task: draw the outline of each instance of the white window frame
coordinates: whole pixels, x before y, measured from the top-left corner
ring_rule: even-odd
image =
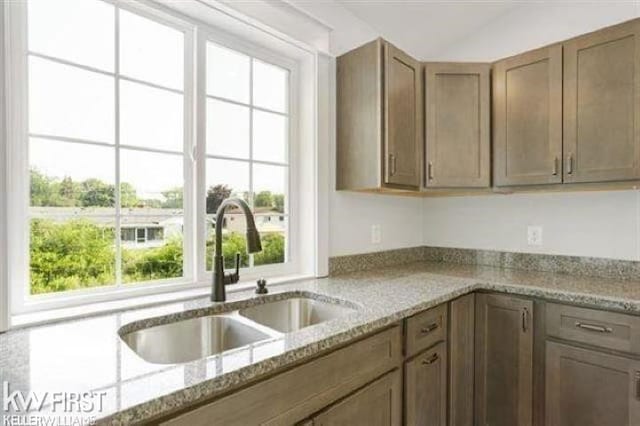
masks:
[[[249,161],[207,154],[206,149],[206,102],[209,97],[206,92],[206,44],[210,42],[269,64],[285,69],[289,72],[287,108],[288,125],[287,146],[287,185],[285,197],[288,208],[284,215],[288,220],[286,233],[285,264],[252,266],[241,269],[243,281],[267,276],[283,276],[295,274],[299,271],[298,240],[294,237],[299,234],[298,213],[294,213],[298,200],[297,195],[299,190],[296,179],[291,178],[298,174],[296,158],[298,157],[297,144],[290,142],[297,139],[297,97],[298,67],[296,62],[226,35],[210,27],[199,32],[198,49],[198,80],[197,84],[198,120],[196,158],[199,182],[203,182],[197,189],[197,234],[201,236],[206,235],[206,158],[246,162],[250,165],[250,192],[253,188],[251,164],[269,164],[270,162],[255,161],[252,157]],[[207,238],[199,238],[197,245],[198,274],[200,281],[211,282],[212,271],[206,271],[205,247]],[[220,98],[223,102],[227,102],[245,106],[252,110],[272,111],[252,105],[252,95],[248,104],[240,103]],[[250,131],[249,138],[253,137],[252,126],[252,115],[250,115]],[[253,76],[250,75],[250,93],[253,93]]]
[[[204,90],[206,59],[206,39],[252,57],[289,70],[289,141],[296,141],[299,123],[297,113],[298,89],[298,63],[259,46],[228,35],[210,26],[164,7],[159,7],[146,2],[131,2],[124,0],[101,0],[182,31],[185,36],[185,57],[184,90],[185,112],[184,129],[185,133],[184,154],[184,272],[182,278],[123,285],[113,285],[30,296],[29,263],[29,219],[30,191],[28,175],[29,165],[28,155],[27,24],[26,2],[10,2],[5,6],[6,40],[7,131],[7,224],[9,247],[7,255],[9,290],[9,303],[12,315],[22,314],[156,294],[205,288],[211,285],[212,272],[206,270],[205,248],[206,241],[205,216],[206,184],[203,165],[206,161],[205,129],[206,123],[201,115],[206,115]],[[296,276],[300,273],[298,201],[297,196],[298,187],[295,177],[298,172],[296,143],[288,143],[288,212],[287,248],[284,264],[264,265],[243,269],[242,281],[265,276],[277,277]],[[122,244],[118,226],[115,239],[117,246]],[[139,150],[154,152],[154,148]],[[121,209],[117,201],[116,209]]]

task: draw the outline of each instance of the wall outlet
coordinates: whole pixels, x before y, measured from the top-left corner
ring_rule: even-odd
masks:
[[[527,242],[529,246],[542,246],[543,238],[543,230],[542,226],[528,226],[527,231]]]
[[[377,224],[371,226],[371,243],[374,244],[380,244],[381,242],[381,226]]]

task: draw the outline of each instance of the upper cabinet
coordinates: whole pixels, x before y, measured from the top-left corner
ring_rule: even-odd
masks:
[[[495,186],[501,186],[562,183],[561,163],[562,155],[562,47],[557,45],[521,54],[498,62],[493,67],[493,128],[494,156],[493,169]]]
[[[564,43],[564,143],[565,159],[564,182],[597,182],[636,179],[640,177],[640,22],[636,20],[579,37]]]
[[[336,183],[337,189],[358,190],[377,190],[381,188],[419,190],[422,173],[422,126],[421,65],[406,54],[385,41],[378,39],[337,58],[337,170]]]
[[[426,63],[425,69],[426,186],[428,188],[475,187],[490,187],[490,64],[458,63]]]
[[[455,187],[473,192],[508,191],[528,188],[543,189],[548,185],[559,188],[566,184],[618,182],[610,187],[627,187],[640,181],[640,18],[499,61],[492,65],[467,63],[420,63],[380,38],[337,58],[337,189],[374,191],[383,190],[421,191],[425,194],[455,194]],[[590,189],[597,185],[581,185]]]

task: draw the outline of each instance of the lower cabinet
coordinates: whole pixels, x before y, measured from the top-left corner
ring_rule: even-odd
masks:
[[[640,425],[640,361],[619,356],[610,355],[593,350],[580,348],[554,342],[547,342],[546,353],[546,426],[625,426]]]
[[[503,295],[477,294],[475,313],[475,420],[477,425],[506,426],[530,426],[532,422],[533,378],[533,328],[532,323],[533,301]]]
[[[359,425],[366,426],[400,426],[402,422],[402,377],[398,369],[380,378],[351,395],[338,402],[312,418],[310,421],[304,422],[305,425],[324,426],[334,425],[355,426]]]
[[[405,423],[409,426],[417,425],[424,426],[446,426],[447,410],[447,353],[446,342],[442,342],[405,363]]]

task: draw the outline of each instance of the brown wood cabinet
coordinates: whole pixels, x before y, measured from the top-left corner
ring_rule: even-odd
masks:
[[[475,408],[476,424],[496,426],[527,426],[532,424],[533,330],[532,323],[533,305],[532,301],[501,295],[477,294],[475,311]]]
[[[449,325],[449,392],[449,424],[453,426],[472,426],[474,422],[474,377],[475,295],[468,294],[450,302]]]
[[[409,426],[447,426],[447,349],[446,342],[442,342],[412,359],[405,364],[405,424]]]
[[[402,395],[401,374],[399,370],[395,370],[340,401],[312,418],[311,424],[315,426],[400,426],[402,422]]]
[[[423,148],[421,64],[384,40],[378,39],[341,56],[337,60],[337,152],[336,186],[338,190],[377,190],[382,188],[393,189],[418,190],[421,185]]]
[[[483,187],[490,187],[490,65],[469,63],[426,63],[425,68],[425,78],[426,184],[426,188]]]
[[[562,155],[562,46],[556,45],[518,55],[495,63],[493,69],[493,173],[495,186],[503,186],[562,183],[561,161]]]
[[[547,342],[546,373],[546,426],[571,426],[575,425],[586,426],[630,426],[640,424],[640,361],[623,357],[606,354],[592,350],[574,347],[554,342]]]
[[[565,159],[564,182],[599,182],[640,178],[640,20],[635,20],[573,39],[564,44],[564,143]]]

